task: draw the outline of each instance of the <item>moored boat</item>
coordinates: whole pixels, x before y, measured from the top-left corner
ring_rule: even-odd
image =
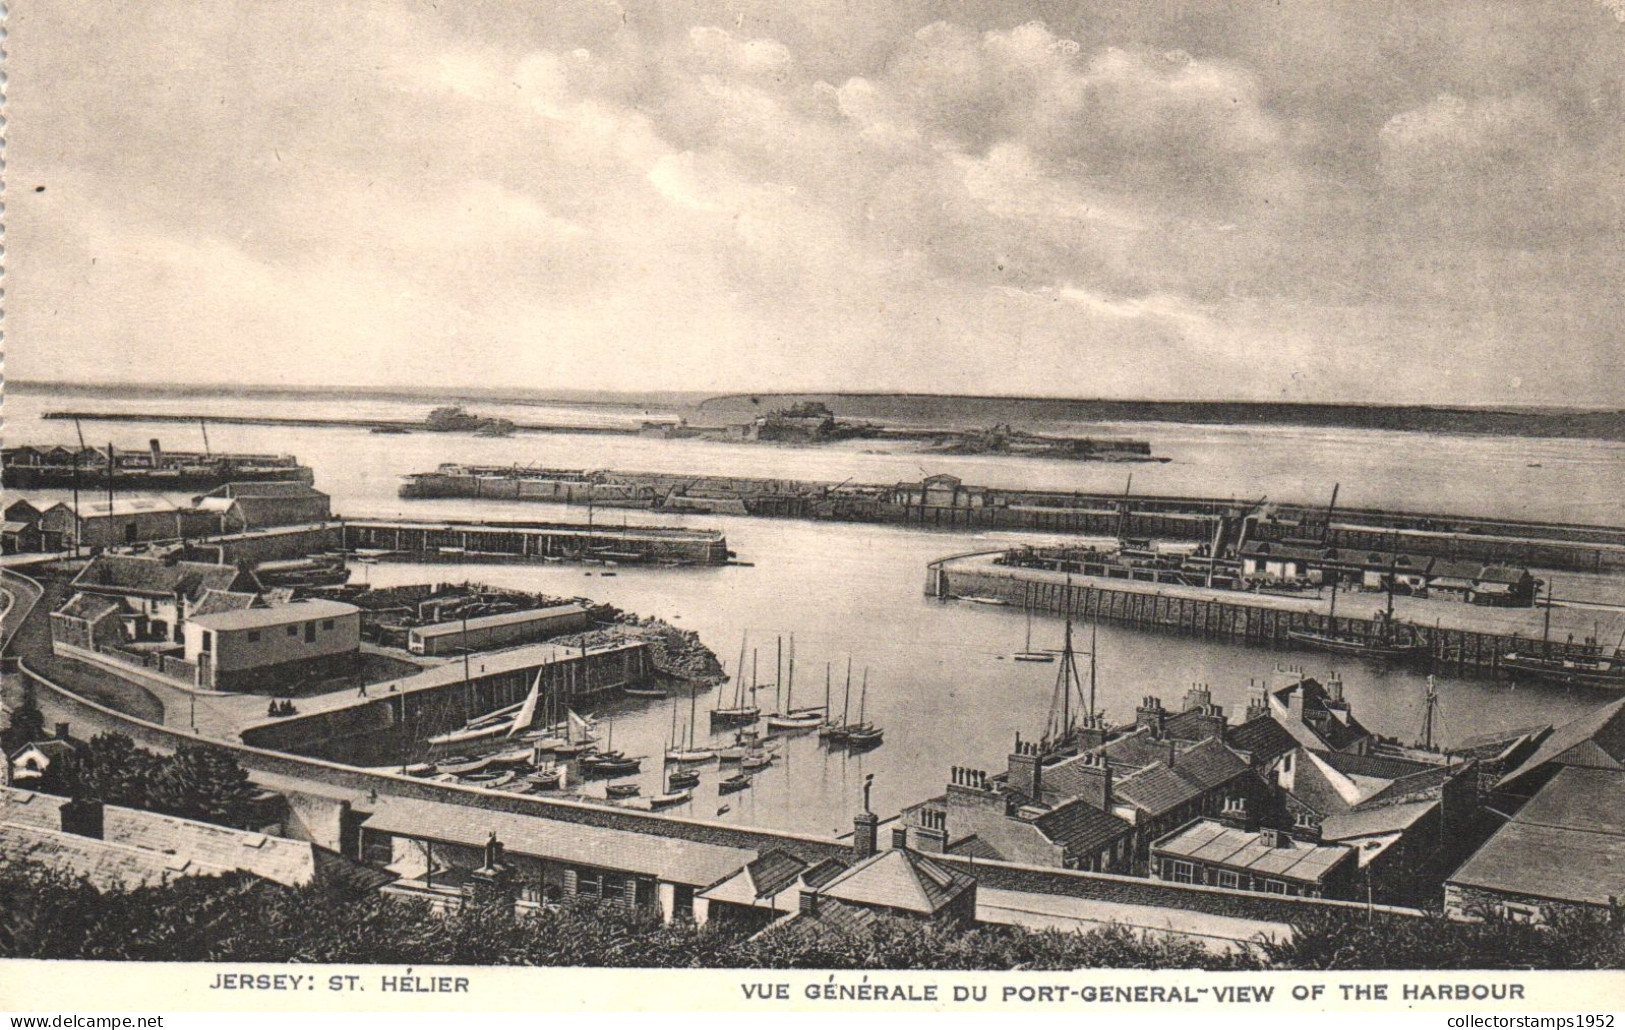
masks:
[[[734,793],[748,788],[751,784],[751,778],[741,773],[732,775],[719,780],[717,787],[719,795]]]

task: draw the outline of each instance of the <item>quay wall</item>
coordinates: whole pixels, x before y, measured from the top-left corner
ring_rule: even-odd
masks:
[[[338,741],[388,732],[401,733],[405,739],[419,739],[459,728],[476,716],[522,701],[541,670],[543,695],[557,691],[559,696],[574,701],[650,679],[655,673],[648,644],[635,643],[609,650],[591,651],[584,657],[576,654],[543,664],[488,673],[473,665],[467,679],[361,699],[339,708],[276,719],[246,727],[240,735],[246,745],[296,753]]]
[[[1078,621],[1094,620],[1140,629],[1276,648],[1296,647],[1287,635],[1295,630],[1372,637],[1378,632],[1373,620],[1247,604],[1241,600],[1207,600],[1159,593],[1156,584],[1125,580],[1108,586],[1097,580],[1066,584],[1023,575],[1024,570],[956,565],[951,558],[929,565],[925,592],[932,597],[986,597],[1057,614],[1071,613]],[[1462,674],[1497,674],[1501,656],[1510,651],[1539,649],[1541,641],[1498,634],[1418,625],[1413,629],[1427,643],[1427,654],[1436,668]],[[1547,650],[1561,649],[1554,643]]]
[[[605,527],[589,530],[583,525],[520,522],[460,523],[354,519],[316,525],[293,526],[212,537],[190,543],[190,550],[211,555],[226,564],[293,559],[328,551],[370,549],[399,552],[415,560],[471,562],[537,562],[595,557],[684,564],[725,564],[729,559],[726,537],[718,531],[661,527]]]
[[[694,842],[765,851],[780,849],[811,863],[828,858],[851,859],[850,846],[832,839],[784,831],[757,829],[545,797],[508,794],[378,772],[248,745],[214,741],[122,713],[79,695],[30,667],[25,656],[18,663],[50,720],[68,721],[81,738],[103,731],[123,733],[140,746],[168,754],[181,746],[207,743],[227,749],[257,781],[290,796],[290,826],[323,838],[315,841],[359,859],[359,826],[378,796],[414,798],[661,837],[676,842]],[[1147,882],[1125,887],[1124,877],[943,858],[961,864],[975,877],[992,876],[989,885],[1041,893],[1111,900],[1136,887],[1133,897],[1169,908],[1200,908],[1217,889]],[[1322,899],[1283,899],[1267,895],[1239,896],[1241,892],[1225,892],[1223,914],[1286,922],[1297,916],[1347,906]],[[0,580],[28,596],[37,596],[39,584],[10,570],[0,570]]]
[[[1233,542],[1242,533],[1254,540],[1315,539],[1329,546],[1373,550],[1400,550],[1446,558],[1592,572],[1625,570],[1625,527],[1536,522],[1458,515],[1272,504],[1266,515],[1260,501],[1178,496],[1143,496],[959,487],[949,501],[914,484],[837,486],[831,483],[636,472],[523,472],[494,467],[445,470],[413,476],[401,489],[402,498],[462,498],[644,508],[656,510],[875,523],[966,531],[1029,531],[1072,535],[1141,537],[1192,542],[1212,542],[1218,534]]]
[[[518,523],[474,524],[353,520],[343,523],[342,542],[345,550],[370,549],[404,552],[420,557],[462,561],[537,561],[608,557],[624,560],[700,564],[724,564],[729,558],[726,539],[720,532],[652,527],[611,527],[588,530],[585,526]]]

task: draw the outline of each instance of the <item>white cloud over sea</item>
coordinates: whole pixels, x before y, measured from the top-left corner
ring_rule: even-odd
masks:
[[[9,52],[7,370],[13,377],[388,385],[430,383],[614,389],[890,389],[1124,396],[1625,404],[1625,317],[1615,299],[1625,275],[1625,26],[1586,0],[1498,8],[1442,3],[1413,8],[1402,33],[1364,2],[1296,6],[902,2],[898,4],[663,2],[444,5],[326,2],[110,5],[39,2],[12,12]]]

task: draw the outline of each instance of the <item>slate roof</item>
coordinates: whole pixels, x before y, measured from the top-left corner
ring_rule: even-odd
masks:
[[[1546,826],[1512,820],[1505,825],[1451,876],[1446,883],[1475,887],[1532,898],[1607,905],[1611,898],[1625,897],[1625,836]]]
[[[316,860],[310,843],[144,811],[104,805],[102,840],[186,858],[220,869],[245,871],[287,886],[303,886],[316,878]]]
[[[1253,754],[1260,763],[1268,763],[1298,746],[1296,739],[1272,717],[1265,715],[1234,727],[1228,732],[1228,743],[1235,749]]]
[[[258,599],[256,594],[244,592],[236,592],[210,588],[205,590],[191,610],[190,614],[193,619],[199,616],[246,609],[254,606]]]
[[[1240,775],[1248,771],[1248,765],[1218,739],[1210,738],[1179,752],[1172,766],[1174,773],[1205,793],[1230,782]]]
[[[894,848],[877,853],[828,882],[820,891],[821,896],[861,906],[896,909],[922,915],[935,915],[966,890],[974,887],[975,879],[963,873],[946,867],[912,850]]]
[[[1142,810],[1152,817],[1159,816],[1201,796],[1202,792],[1164,765],[1152,765],[1113,783],[1114,798],[1125,801]]]
[[[1126,821],[1110,813],[1103,811],[1080,799],[1058,807],[1035,820],[1033,824],[1046,838],[1062,847],[1067,857],[1085,856],[1097,854],[1130,832],[1131,828]]]
[[[1265,846],[1262,833],[1234,828],[1212,820],[1200,820],[1162,838],[1152,845],[1155,853],[1178,858],[1185,858],[1265,876],[1320,884],[1335,867],[1354,853],[1343,845],[1318,845],[1292,839],[1282,834],[1276,847]]]
[[[1326,815],[1321,825],[1321,834],[1324,839],[1336,841],[1404,831],[1440,804],[1439,799],[1430,799],[1371,807],[1358,807]]]
[[[1002,861],[1006,858],[990,844],[977,835],[973,834],[947,845],[947,852],[952,855],[995,861]]]
[[[77,593],[59,609],[56,614],[93,623],[106,616],[118,612],[121,606],[118,602],[103,595]]]
[[[755,851],[467,806],[382,796],[375,804],[375,812],[362,824],[368,829],[403,836],[483,847],[493,830],[509,852],[560,862],[652,876],[668,882],[707,887],[734,873],[756,858]]]
[[[1168,716],[1163,725],[1163,733],[1165,737],[1183,741],[1193,741],[1213,738],[1215,731],[1215,724],[1213,718],[1196,709],[1189,709]]]
[[[60,810],[71,802],[68,798],[16,788],[0,788],[0,822],[54,829],[60,829],[61,822]]]
[[[775,848],[747,864],[744,868],[698,895],[707,900],[754,906],[777,896],[796,883],[808,866],[807,862]]]
[[[171,561],[154,558],[104,553],[95,557],[73,580],[73,587],[84,590],[106,590],[153,596],[172,596],[178,592],[193,598],[208,589],[229,590],[243,574],[235,566],[183,561]]]
[[[0,823],[0,867],[13,863],[35,864],[87,879],[100,890],[160,885],[184,875],[220,875],[228,871],[181,856],[94,839],[79,835],[13,823]]]
[[[1625,773],[1577,767],[1565,767],[1517,812],[1515,822],[1625,836]]]
[[[1335,769],[1349,775],[1393,780],[1441,768],[1441,766],[1393,756],[1377,755],[1363,755],[1319,749],[1313,749],[1315,755]]]
[[[1524,763],[1501,779],[1496,786],[1503,787],[1548,763],[1608,769],[1625,769],[1625,699],[1620,699],[1558,727]]]

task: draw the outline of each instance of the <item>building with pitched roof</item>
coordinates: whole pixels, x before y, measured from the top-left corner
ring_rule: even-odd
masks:
[[[697,917],[695,895],[733,876],[760,856],[752,850],[453,804],[380,796],[361,828],[361,856],[366,863],[389,870],[400,878],[386,890],[394,894],[422,898],[444,907],[460,905],[478,870],[492,866],[489,844],[500,844],[498,860],[510,889],[521,903],[536,904],[555,900],[590,899],[640,910],[659,910],[666,919]]]
[[[212,590],[257,594],[260,586],[252,573],[234,566],[144,556],[102,553],[93,558],[71,583],[77,592],[119,600],[128,639],[139,641],[182,641],[181,628],[196,603]]]
[[[892,848],[876,850],[875,826],[860,815],[855,821],[854,863],[819,886],[802,885],[797,918],[818,920],[844,930],[858,929],[882,917],[938,921],[961,925],[971,925],[976,919],[976,879],[908,847],[906,827],[894,827]]]
[[[279,526],[304,525],[324,522],[332,518],[330,496],[306,483],[289,481],[227,483],[207,494],[193,499],[194,508],[210,513],[219,520],[219,532],[241,532]]]
[[[156,497],[142,496],[101,500],[82,499],[76,508],[71,502],[60,502],[45,510],[40,517],[40,529],[56,535],[70,546],[102,549],[139,543],[197,538],[219,531],[217,519],[208,513]]]
[[[1280,793],[1277,808],[1267,815],[1301,839],[1349,845],[1356,850],[1363,887],[1377,900],[1406,903],[1433,899],[1446,871],[1459,858],[1458,849],[1468,842],[1478,809],[1478,782],[1475,762],[1469,760],[1446,764],[1305,748],[1299,748],[1282,756],[1273,767]]]
[[[1525,921],[1547,922],[1563,911],[1618,912],[1625,899],[1625,772],[1577,765],[1562,767],[1511,819],[1448,878],[1445,887],[1445,910],[1464,919],[1492,913]]]
[[[1613,911],[1625,897],[1625,732],[1625,699],[1604,706],[1554,729],[1496,782],[1492,803],[1497,811],[1508,814],[1507,822],[1445,881],[1446,910],[1465,917],[1492,912],[1528,921],[1545,921],[1566,910]]]
[[[49,795],[25,789],[0,788],[0,866],[9,861],[30,862],[86,878],[99,889],[157,886],[181,877],[242,872],[294,888],[318,881],[343,884],[354,890],[375,890],[390,878],[307,842],[145,811]]]
[[[183,628],[184,660],[197,667],[197,685],[214,689],[240,691],[275,689],[293,679],[323,678],[348,672],[359,657],[361,609],[347,603],[311,598],[277,606],[232,608],[189,617]]]

